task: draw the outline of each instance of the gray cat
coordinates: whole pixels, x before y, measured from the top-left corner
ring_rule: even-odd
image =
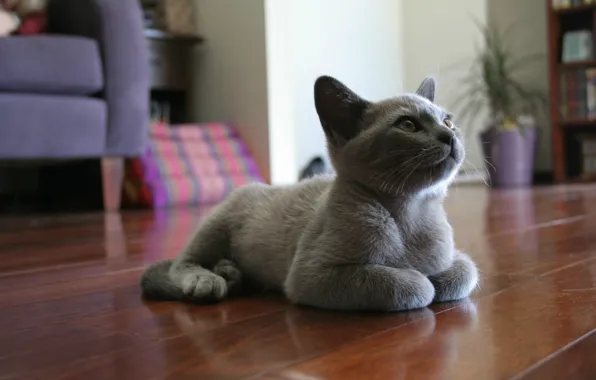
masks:
[[[449,114],[434,104],[435,80],[427,77],[416,92],[374,103],[363,99],[334,78],[324,76],[317,79],[314,86],[315,106],[328,142],[328,150],[337,174],[333,177],[317,177],[292,186],[279,187],[253,183],[237,190],[204,221],[192,239],[176,259],[159,262],[149,267],[141,277],[142,293],[148,298],[205,302],[221,300],[228,295],[257,285],[264,289],[282,291],[294,303],[335,310],[373,310],[394,311],[425,307],[431,303],[465,298],[476,288],[479,273],[470,258],[455,248],[452,230],[442,205],[448,187],[464,159],[464,147]]]

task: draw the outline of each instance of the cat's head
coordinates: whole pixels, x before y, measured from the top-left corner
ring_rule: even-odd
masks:
[[[373,102],[363,99],[339,81],[329,76],[322,76],[317,79],[314,86],[315,106],[327,139],[330,156],[338,175],[384,193],[412,195],[426,193],[444,193],[464,160],[465,152],[461,136],[451,120],[451,115],[434,103],[436,81],[432,78],[426,78],[415,93],[402,95],[377,102]]]

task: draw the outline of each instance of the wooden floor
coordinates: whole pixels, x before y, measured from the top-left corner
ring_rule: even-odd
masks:
[[[428,309],[394,314],[339,314],[289,306],[282,298],[269,297],[231,300],[217,306],[197,306],[172,303],[149,303],[141,300],[137,283],[142,267],[159,259],[175,256],[207,210],[183,210],[159,212],[125,212],[120,215],[84,215],[31,218],[0,218],[0,379],[289,379],[297,380],[316,379],[596,379],[596,186],[495,192],[473,187],[453,188],[447,206],[459,246],[475,258],[483,274],[483,285],[469,301],[432,306]]]

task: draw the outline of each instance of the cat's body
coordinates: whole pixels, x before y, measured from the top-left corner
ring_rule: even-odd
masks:
[[[411,138],[423,129],[409,131],[410,135],[385,129],[387,123],[399,118],[406,111],[434,125],[448,115],[429,101],[430,96],[409,95],[375,104],[365,102],[332,78],[322,77],[314,88],[317,110],[328,138],[331,157],[338,172],[337,176],[319,177],[281,188],[256,183],[237,190],[210,215],[177,259],[155,264],[143,274],[141,285],[146,296],[160,299],[218,300],[249,285],[282,292],[295,303],[340,310],[399,310],[423,307],[434,301],[445,301],[467,297],[477,284],[477,271],[471,260],[455,249],[452,231],[442,206],[447,187],[463,158],[463,147],[453,132],[444,126],[430,132],[433,146],[421,135],[410,141],[411,147],[397,147],[390,141]],[[428,91],[428,82],[417,91],[423,95]]]

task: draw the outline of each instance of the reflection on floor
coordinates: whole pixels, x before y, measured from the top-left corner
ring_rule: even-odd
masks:
[[[460,248],[473,256],[483,273],[483,285],[469,301],[453,304],[435,305],[428,309],[396,314],[339,314],[289,306],[282,297],[259,297],[231,300],[215,306],[196,306],[173,303],[146,303],[141,300],[137,283],[142,267],[161,258],[174,257],[208,210],[175,210],[159,212],[125,212],[120,215],[82,215],[53,217],[0,219],[0,378],[9,379],[267,379],[500,379],[518,376],[528,379],[596,379],[596,332],[596,185],[492,192],[476,187],[454,188],[446,204]]]

